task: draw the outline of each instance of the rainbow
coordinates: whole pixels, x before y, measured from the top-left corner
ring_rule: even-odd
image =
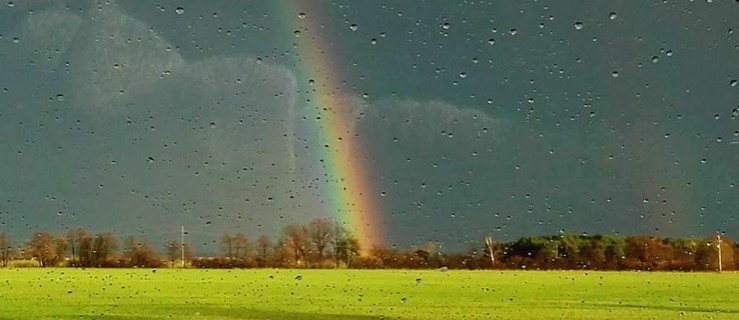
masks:
[[[326,211],[335,214],[338,221],[353,233],[357,238],[363,251],[383,244],[384,238],[380,230],[381,222],[375,194],[368,178],[371,174],[365,164],[366,160],[363,155],[361,142],[353,127],[352,104],[346,95],[341,92],[338,72],[336,62],[337,56],[331,53],[331,45],[323,25],[319,24],[320,18],[319,9],[309,10],[307,1],[284,1],[285,13],[292,28],[289,32],[296,50],[295,55],[298,79],[306,79],[308,87],[305,97],[314,118],[322,156],[324,182],[322,192],[327,193],[328,199]]]

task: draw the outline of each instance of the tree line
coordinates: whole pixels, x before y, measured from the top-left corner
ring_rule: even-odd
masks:
[[[494,241],[489,238],[473,244],[464,252],[442,252],[438,243],[430,242],[405,248],[387,247],[361,248],[358,239],[341,224],[325,218],[316,218],[308,223],[287,225],[277,236],[260,235],[254,240],[243,233],[225,234],[218,239],[219,253],[212,256],[196,256],[190,244],[175,240],[167,241],[156,249],[140,236],[128,236],[121,241],[111,232],[94,233],[82,228],[73,228],[63,235],[56,235],[46,232],[35,232],[25,241],[14,243],[6,233],[0,233],[0,266],[7,267],[20,260],[41,267],[161,267],[184,266],[195,268],[439,268],[470,269],[537,269],[640,270],[680,270],[685,271],[718,270],[720,262],[723,270],[739,270],[739,244],[728,239],[708,238],[665,238],[646,236],[588,235],[567,234],[550,236],[531,236],[512,241]]]

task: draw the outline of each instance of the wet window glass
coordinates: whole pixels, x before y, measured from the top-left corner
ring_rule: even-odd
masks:
[[[732,1],[587,2],[505,1],[126,1],[17,0],[0,3],[0,299],[8,298],[12,307],[0,311],[0,318],[178,317],[183,319],[224,317],[373,319],[377,318],[442,319],[455,317],[517,319],[527,310],[541,319],[589,317],[600,319],[654,315],[656,319],[729,319],[738,314],[734,272],[739,266],[739,103],[739,3]],[[27,313],[38,304],[37,298],[60,307]],[[251,300],[242,307],[232,305],[240,297]],[[99,305],[84,299],[100,294]],[[382,277],[365,269],[383,269]]]

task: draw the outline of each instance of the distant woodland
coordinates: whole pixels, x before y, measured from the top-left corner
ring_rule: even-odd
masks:
[[[119,237],[111,232],[94,233],[82,228],[74,228],[62,235],[40,232],[33,233],[29,238],[15,241],[4,233],[0,233],[0,267],[94,267],[109,268],[128,267],[151,268],[176,267],[199,268],[341,268],[478,269],[536,269],[639,270],[678,270],[682,271],[739,270],[739,244],[724,238],[661,238],[648,236],[588,235],[565,234],[550,236],[531,236],[508,242],[500,242],[488,237],[473,245],[465,252],[441,252],[437,243],[431,242],[407,248],[385,247],[361,248],[358,240],[340,224],[324,218],[317,218],[305,225],[293,224],[286,226],[279,235],[271,236],[263,235],[253,238],[244,234],[224,234],[217,240],[221,253],[211,256],[195,256],[191,244],[176,239],[160,244],[152,244],[138,236]]]

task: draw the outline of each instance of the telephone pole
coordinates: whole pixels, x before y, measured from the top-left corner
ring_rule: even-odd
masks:
[[[495,264],[495,262],[493,247],[493,242],[492,237],[488,235],[488,236],[485,237],[485,242],[490,255],[492,266],[493,268]]]
[[[721,242],[721,238],[720,234],[718,235],[717,236],[717,245],[718,257],[718,261],[719,273],[722,273],[723,268],[722,267],[722,255]]]
[[[184,239],[185,233],[184,226],[181,226],[181,267],[184,268],[185,268],[185,246]]]

